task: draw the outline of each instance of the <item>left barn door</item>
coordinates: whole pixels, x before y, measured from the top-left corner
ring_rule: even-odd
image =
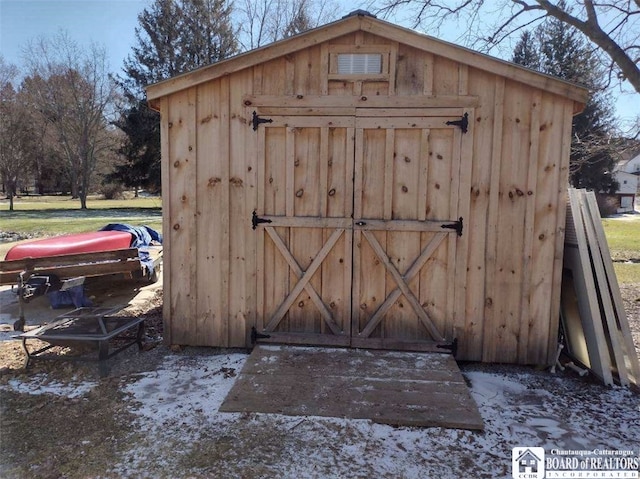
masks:
[[[271,123],[261,124],[258,129],[258,199],[254,222],[257,239],[257,331],[271,337],[261,340],[305,344],[348,345],[351,337],[352,227],[355,118],[348,116],[270,116]]]

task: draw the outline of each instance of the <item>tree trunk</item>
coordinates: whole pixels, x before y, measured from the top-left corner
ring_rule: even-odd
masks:
[[[16,188],[16,184],[14,181],[10,180],[8,182],[7,180],[6,188],[7,194],[9,201],[9,211],[14,211],[14,200]]]
[[[81,205],[81,209],[85,210],[86,208],[87,210],[87,195],[85,191],[83,191],[79,193],[79,197]]]

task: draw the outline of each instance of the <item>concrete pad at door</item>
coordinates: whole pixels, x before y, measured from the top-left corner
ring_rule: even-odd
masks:
[[[443,427],[477,430],[483,429],[482,419],[454,358],[448,354],[332,348],[258,345],[253,351],[220,409],[221,412],[243,412],[274,413],[297,416],[320,416],[371,420],[375,422],[401,426]]]

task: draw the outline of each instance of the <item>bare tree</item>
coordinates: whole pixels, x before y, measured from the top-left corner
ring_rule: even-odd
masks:
[[[507,39],[512,38],[512,34],[550,17],[576,28],[594,44],[609,64],[611,75],[621,80],[626,80],[640,94],[640,0],[611,0],[607,1],[577,0],[562,2],[552,2],[547,0],[374,0],[369,5],[380,15],[390,15],[405,10],[413,17],[413,27],[421,26],[427,31],[437,30],[448,20],[458,21],[465,32],[466,42],[480,48],[490,49]],[[494,19],[490,24],[486,24],[487,18]]]
[[[14,208],[14,199],[19,181],[24,177],[29,168],[30,159],[27,151],[30,137],[30,125],[21,104],[18,100],[18,93],[13,85],[17,76],[17,69],[14,65],[6,64],[0,56],[0,176],[4,185],[6,194],[9,199],[9,208],[12,212]]]
[[[112,135],[108,134],[108,117],[113,114],[112,109],[117,93],[115,84],[109,75],[105,49],[94,45],[85,50],[81,49],[65,33],[61,32],[51,40],[41,39],[28,45],[26,58],[30,76],[26,79],[25,84],[33,96],[39,112],[54,131],[61,148],[71,182],[72,194],[80,199],[81,208],[85,209],[87,196],[90,190],[92,174],[103,151],[114,147]]]
[[[235,3],[238,17],[237,22],[240,26],[240,34],[241,44],[244,50],[249,50],[288,37],[329,22],[335,19],[340,15],[340,10],[335,3],[325,0],[240,0]]]

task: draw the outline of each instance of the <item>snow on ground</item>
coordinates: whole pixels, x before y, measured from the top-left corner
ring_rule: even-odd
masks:
[[[314,478],[400,478],[409,479],[442,478],[512,478],[511,456],[513,447],[543,447],[548,450],[634,449],[637,458],[640,446],[640,396],[622,388],[607,388],[564,373],[558,375],[526,368],[482,365],[463,365],[462,369],[485,422],[485,432],[434,428],[391,427],[364,420],[260,414],[219,413],[219,408],[247,358],[245,354],[197,355],[166,355],[159,366],[152,371],[121,377],[120,386],[125,398],[125,406],[135,417],[126,451],[113,461],[113,467],[104,477],[135,478]],[[6,387],[34,394],[48,393],[77,397],[91,390],[91,383],[72,381],[67,385],[46,383],[41,375],[10,380]]]
[[[7,382],[6,388],[15,392],[19,393],[35,395],[50,394],[61,397],[74,398],[82,397],[91,391],[98,383],[90,381],[82,381],[75,377],[70,381],[66,383],[51,380],[47,374],[42,373],[22,379],[12,379]]]

